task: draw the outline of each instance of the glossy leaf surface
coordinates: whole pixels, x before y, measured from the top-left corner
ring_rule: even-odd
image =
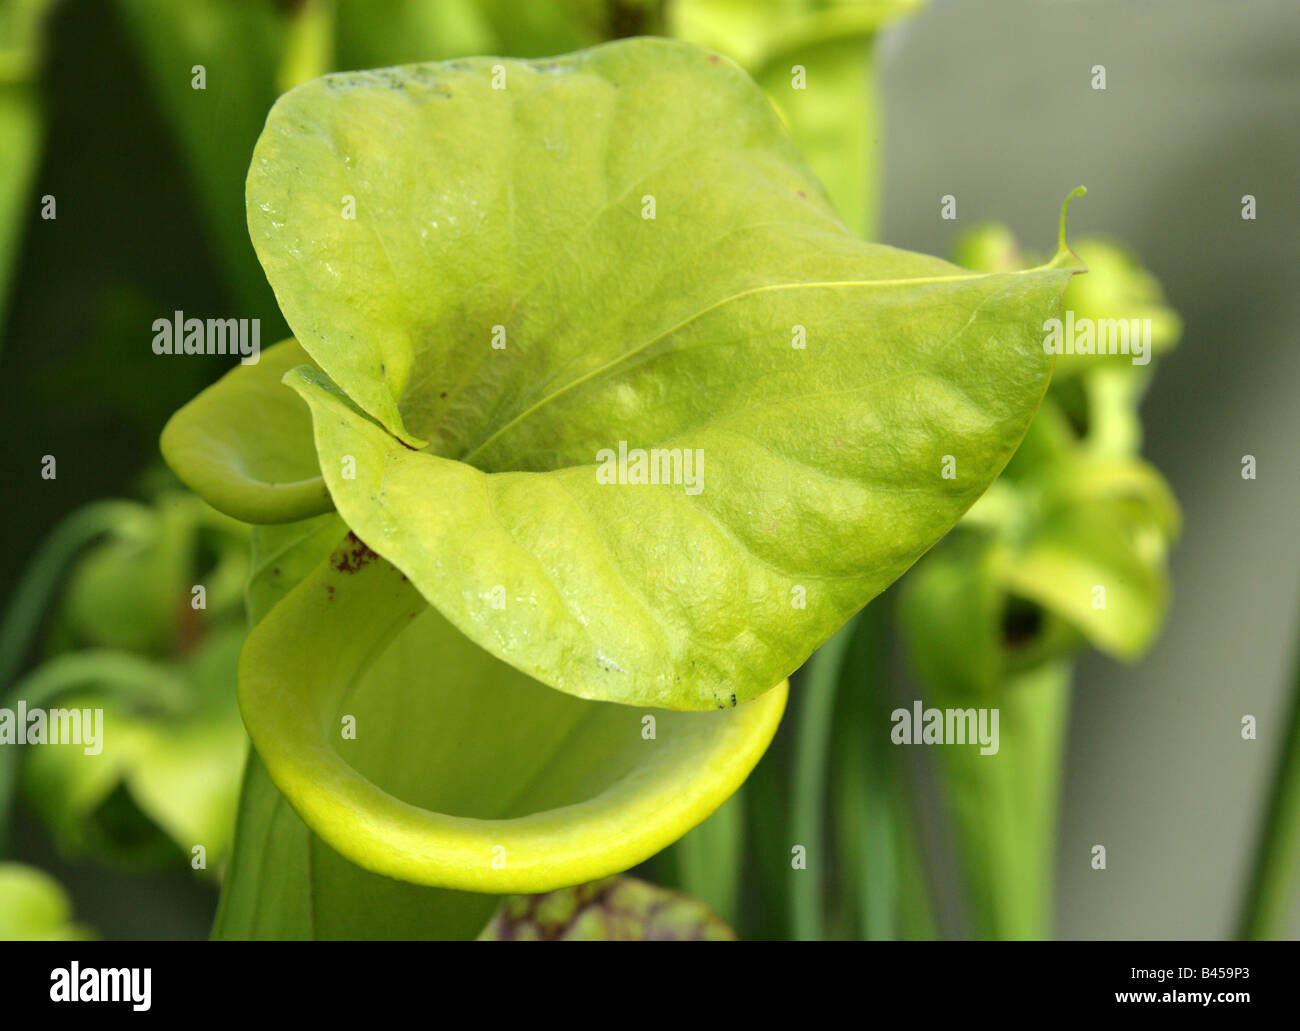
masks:
[[[840,223],[759,88],[728,60],[692,46],[640,38],[543,63],[481,59],[325,77],[290,92],[275,106],[255,153],[248,184],[250,232],[288,320],[327,378],[299,369],[287,378],[312,405],[321,468],[341,516],[362,539],[396,565],[463,634],[534,678],[580,697],[703,710],[754,698],[797,668],[817,645],[932,545],[990,483],[1014,451],[1046,387],[1051,364],[1037,337],[1075,267],[1067,251],[1039,270],[979,276],[928,257],[861,242]],[[600,453],[626,446],[700,456],[696,483],[679,463],[657,484],[599,482]],[[941,476],[945,454],[956,458],[956,477]],[[504,609],[486,602],[499,589],[511,600]]]

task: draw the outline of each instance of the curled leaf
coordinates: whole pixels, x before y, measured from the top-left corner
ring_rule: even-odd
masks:
[[[239,698],[246,727],[271,777],[313,831],[338,852],[362,868],[414,883],[482,892],[537,892],[592,880],[629,868],[673,841],[729,798],[764,751],[785,708],[785,684],[742,706],[708,714],[655,711],[576,699],[540,685],[473,645],[423,600],[400,572],[351,535],[252,630],[241,659]]]
[[[265,350],[257,364],[236,367],[177,412],[162,431],[161,446],[163,456],[182,481],[220,511],[249,523],[285,523],[330,511],[332,505],[322,479],[312,443],[310,418],[304,406],[280,381],[286,371],[311,362],[295,340],[287,340]]]
[[[1037,333],[1077,266],[1064,249],[1050,265],[1024,272],[974,275],[935,259],[860,242],[836,216],[758,87],[718,54],[664,40],[634,39],[541,63],[478,59],[323,77],[289,92],[274,107],[247,180],[250,233],[287,319],[321,370],[295,369],[286,379],[312,407],[319,464],[341,517],[472,641],[541,682],[581,697],[686,709],[709,709],[753,699],[789,674],[850,615],[887,586],[954,524],[1012,456],[1046,387],[1051,366]],[[646,483],[613,456],[640,450],[659,465]],[[488,603],[499,588],[512,600],[507,609]]]

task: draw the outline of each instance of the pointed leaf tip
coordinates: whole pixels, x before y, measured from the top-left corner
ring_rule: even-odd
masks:
[[[1058,238],[1058,249],[1052,263],[1054,265],[1064,264],[1072,258],[1074,262],[1081,265],[1076,255],[1069,249],[1067,241],[1067,215],[1069,206],[1072,200],[1087,194],[1087,187],[1080,185],[1070,192],[1064,200],[1061,207]]]

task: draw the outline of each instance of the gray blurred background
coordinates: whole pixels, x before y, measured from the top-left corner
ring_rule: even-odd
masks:
[[[1300,435],[1300,298],[1295,287],[1300,234],[1300,5],[1292,0],[1183,0],[1087,2],[934,0],[929,10],[889,32],[880,51],[885,166],[883,232],[889,244],[945,255],[958,234],[984,219],[1008,222],[1024,245],[1051,253],[1059,202],[1074,185],[1085,184],[1090,192],[1070,208],[1071,237],[1102,233],[1123,239],[1159,279],[1186,326],[1181,344],[1161,363],[1143,409],[1147,457],[1169,477],[1183,507],[1186,529],[1172,560],[1175,594],[1170,624],[1145,662],[1131,669],[1091,654],[1080,666],[1072,719],[1059,860],[1057,936],[1068,938],[1218,938],[1230,936],[1276,747],[1300,626],[1300,541],[1296,533],[1300,493],[1295,447]],[[1258,740],[1242,741],[1239,722],[1246,713],[1258,717]],[[958,221],[939,219],[940,196],[957,197]],[[1090,869],[1091,845],[1106,845],[1108,870]],[[1241,220],[1242,195],[1257,197],[1257,221]],[[1242,455],[1257,456],[1257,480],[1241,479]],[[1091,89],[1091,68],[1106,67],[1107,90]],[[1290,932],[1300,937],[1300,906]]]

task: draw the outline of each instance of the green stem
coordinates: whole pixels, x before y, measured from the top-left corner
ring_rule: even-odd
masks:
[[[1292,676],[1292,691],[1266,814],[1260,831],[1251,873],[1238,926],[1238,937],[1245,940],[1268,940],[1283,937],[1286,931],[1285,925],[1295,893],[1297,872],[1300,868],[1300,651],[1298,649]]]
[[[720,917],[734,928],[739,920],[740,892],[739,878],[743,847],[745,815],[744,786],[739,790],[710,817],[683,837],[675,846],[679,886],[688,894],[709,906]]]
[[[66,567],[77,554],[96,537],[138,516],[143,509],[137,503],[124,501],[105,501],[82,507],[68,516],[49,534],[25,569],[6,607],[0,627],[0,697],[4,696],[19,668]]]
[[[838,882],[846,905],[856,918],[856,937],[867,940],[934,937],[933,911],[911,808],[902,751],[890,742],[892,704],[885,680],[889,662],[889,630],[893,622],[893,592],[887,592],[860,613],[841,677],[836,712],[835,800],[839,872]]]
[[[834,792],[839,877],[845,917],[856,917],[856,937],[871,940],[893,939],[896,927],[896,901],[895,832],[891,790],[887,734],[888,720],[880,714],[887,705],[882,674],[888,655],[886,635],[888,596],[876,600],[855,618],[855,629],[841,673],[835,716]]]
[[[785,941],[790,939],[789,891],[790,866],[789,781],[787,775],[790,742],[785,734],[779,734],[746,783],[747,807],[747,837],[754,855],[773,857],[771,861],[752,864],[750,889],[756,898],[755,904],[747,906],[739,925],[733,925],[743,940]]]
[[[856,620],[850,620],[815,653],[809,664],[807,677],[802,687],[802,702],[798,717],[793,785],[792,844],[804,847],[806,869],[791,871],[791,912],[794,940],[823,940],[825,936],[823,903],[828,851],[825,838],[825,791],[834,704],[845,655],[856,627]]]
[[[306,0],[291,17],[287,29],[284,49],[277,74],[277,85],[280,92],[285,92],[299,84],[327,73],[333,67],[335,5],[333,0]]]
[[[924,854],[915,822],[915,807],[907,788],[905,773],[902,763],[895,759],[895,787],[890,799],[895,835],[896,904],[897,922],[896,936],[904,940],[938,940],[939,932],[930,885],[927,876]]]
[[[972,936],[981,939],[1042,940],[1050,934],[1061,765],[1069,703],[1071,662],[1062,659],[1006,680],[988,700],[973,699],[966,693],[939,692],[928,703],[944,708],[963,708],[994,703],[999,714],[999,751],[985,756],[976,745],[945,745],[942,766],[944,792],[951,809],[968,892]]]

